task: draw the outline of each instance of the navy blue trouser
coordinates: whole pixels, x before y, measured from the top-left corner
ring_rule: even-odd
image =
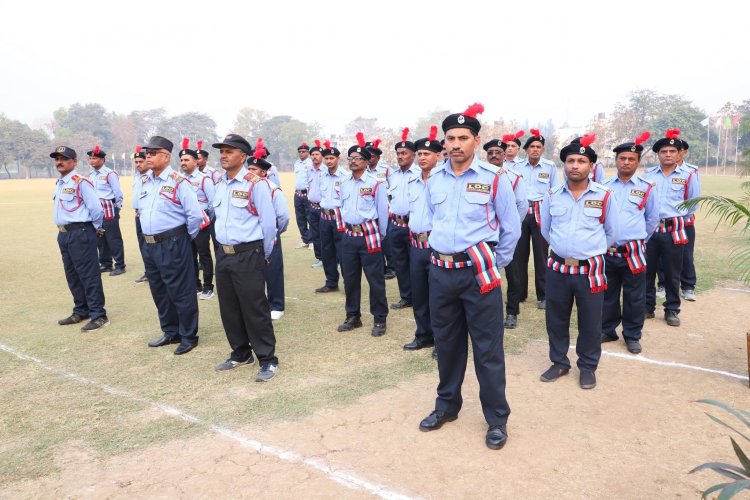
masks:
[[[338,232],[336,221],[321,219],[319,228],[320,232],[321,246],[321,253],[325,278],[325,286],[334,288],[338,287],[339,277],[338,265],[341,261],[341,244],[343,232]]]
[[[685,246],[683,257],[683,263],[680,278],[680,282],[682,290],[694,290],[696,285],[697,279],[694,261],[694,254],[696,231],[694,226],[689,226],[685,225],[685,231],[689,242]]]
[[[119,224],[120,216],[120,209],[115,208],[115,218],[112,220],[103,220],[102,227],[105,230],[104,237],[97,239],[99,254],[99,264],[108,268],[112,268],[114,258],[114,269],[125,269],[124,254],[124,246]]]
[[[667,298],[663,304],[665,311],[669,310],[679,313],[681,302],[679,293],[680,283],[680,275],[685,245],[675,245],[671,234],[655,232],[646,244],[647,256],[647,262],[660,262],[660,267],[664,272],[664,285]],[[646,313],[654,313],[656,305],[656,293],[655,282],[657,271],[653,266],[648,266],[647,275],[646,302]]]
[[[411,298],[413,306],[413,313],[417,327],[415,337],[425,341],[434,341],[434,335],[430,316],[429,295],[429,274],[432,266],[430,259],[430,248],[424,249],[411,247],[409,253],[409,265],[410,279],[412,290]]]
[[[213,226],[213,222],[210,225],[201,230],[191,243],[191,247],[193,256],[194,271],[196,284],[197,289],[208,290],[213,290],[213,285],[214,265],[210,247],[210,242]],[[200,266],[203,270],[203,283],[201,283],[200,276]]]
[[[182,343],[193,344],[198,342],[198,320],[199,316],[190,236],[186,231],[153,244],[144,243],[143,250],[145,269],[153,299],[157,308],[161,329],[166,336],[174,338],[179,336]]]
[[[308,214],[308,204],[306,195],[302,196],[295,194],[294,197],[294,206],[296,223],[299,230],[302,242],[308,244],[311,242],[309,233]]]
[[[399,290],[400,298],[412,303],[412,294],[410,274],[409,268],[410,264],[409,253],[412,248],[410,242],[409,229],[397,226],[390,220],[387,231],[387,240],[389,240],[391,253],[390,263],[396,274]]]
[[[143,260],[143,245],[145,244],[140,219],[137,215],[135,218],[135,225],[138,244],[140,253]]]
[[[484,416],[489,426],[506,424],[510,410],[505,394],[506,380],[503,341],[504,336],[501,286],[481,295],[473,268],[447,269],[434,266],[429,270],[429,303],[438,359],[439,380],[435,410],[452,415],[458,414],[462,406],[461,388],[464,378],[468,356],[468,336],[472,343],[475,370],[480,388],[479,396]]]
[[[269,263],[263,268],[263,273],[266,285],[267,296],[271,311],[285,311],[285,305],[284,271],[283,260],[283,254],[280,234],[277,233],[275,245],[269,259]]]
[[[278,364],[278,359],[275,355],[276,340],[270,313],[269,303],[265,294],[265,280],[262,272],[266,265],[262,240],[258,240],[249,250],[233,254],[226,254],[220,245],[217,255],[216,274],[217,290],[221,320],[232,351],[229,359],[243,363],[255,352],[260,362]]]
[[[98,261],[96,231],[90,222],[84,226],[64,233],[58,233],[57,239],[62,258],[67,283],[74,300],[73,313],[83,317],[89,317],[93,320],[106,315],[105,300]]]
[[[537,225],[534,214],[527,214],[521,225],[521,236],[515,249],[513,259],[516,263],[519,274],[519,291],[509,289],[508,293],[513,297],[518,297],[519,302],[525,300],[528,296],[528,266],[530,251],[533,244],[533,255],[536,296],[538,301],[545,300],[545,288],[546,266],[549,250],[549,245],[542,235],[540,229]]]
[[[370,290],[369,295],[370,312],[373,314],[375,323],[385,323],[388,313],[388,308],[385,291],[385,281],[383,273],[383,252],[368,253],[365,238],[344,235],[342,237],[342,271],[345,290],[346,302],[345,309],[347,318],[361,316],[361,279],[363,271],[368,282]]]
[[[390,231],[391,222],[389,219],[388,226],[389,226],[386,231],[386,237],[382,241],[382,248],[384,259],[384,263],[383,267],[385,273],[386,270],[396,271],[393,265],[393,256],[391,240],[389,237]]]
[[[601,346],[602,310],[604,299],[604,293],[591,293],[588,275],[574,275],[562,274],[547,268],[546,282],[548,285],[546,299],[546,324],[549,341],[549,357],[553,363],[571,368],[568,353],[570,342],[570,321],[574,299],[577,308],[578,334],[576,343],[577,365],[580,370],[596,371],[601,355]]]
[[[322,260],[320,233],[321,210],[318,208],[313,208],[308,202],[308,207],[307,218],[309,226],[309,238],[311,243],[313,243],[314,254],[316,259]]]
[[[646,291],[646,271],[633,275],[625,258],[605,255],[605,270],[609,287],[604,293],[604,301],[602,315],[602,334],[616,339],[616,329],[622,322],[622,333],[624,338],[637,340],[641,338],[645,315]],[[619,299],[622,291],[622,307]]]
[[[507,284],[506,301],[506,314],[511,315],[520,315],[520,304],[522,289],[522,276],[527,276],[527,271],[522,271],[519,265],[519,261],[514,257],[511,261],[505,268],[505,272]]]

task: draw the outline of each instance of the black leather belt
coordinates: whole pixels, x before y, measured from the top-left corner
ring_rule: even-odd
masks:
[[[336,213],[335,209],[329,209],[321,208],[322,213],[326,215],[333,216],[336,214]]]
[[[537,204],[542,202],[542,200],[531,201],[531,199],[528,203],[529,207],[533,207],[532,208]]]
[[[470,255],[466,252],[460,252],[453,254],[444,254],[433,250],[432,254],[436,259],[441,260],[447,262],[467,262],[471,260]],[[493,250],[497,243],[495,242],[489,242],[487,243]]]
[[[430,231],[423,233],[411,233],[411,237],[416,241],[423,242],[428,242]]]
[[[400,224],[408,224],[409,220],[409,216],[407,215],[401,215],[391,214],[391,219]]]
[[[153,235],[144,235],[144,239],[145,243],[150,244],[154,244],[165,240],[171,237],[180,235],[187,234],[187,225],[182,225],[164,232]]]
[[[308,191],[306,190],[295,190],[295,194],[298,195],[307,195]]]
[[[220,246],[224,252],[224,253],[229,255],[249,251],[263,247],[263,240],[256,240],[256,241],[238,244],[232,245],[225,245],[221,244]]]
[[[84,228],[92,225],[92,222],[76,222],[63,225],[57,225],[59,232],[63,233],[78,229]]]
[[[563,258],[558,255],[554,252],[550,252],[550,257],[557,262],[569,266],[585,266],[589,265],[588,260],[581,260],[569,258]]]
[[[362,224],[346,224],[346,229],[347,229],[352,232],[361,233],[365,232]]]

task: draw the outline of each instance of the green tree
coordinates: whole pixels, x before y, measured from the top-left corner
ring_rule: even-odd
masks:
[[[257,136],[252,138],[246,137],[254,148],[257,137],[262,137],[271,153],[270,159],[281,170],[290,170],[296,157],[297,146],[303,142],[312,143],[313,139],[320,138],[320,127],[316,124],[307,124],[288,115],[279,115],[266,120],[260,124]]]
[[[239,109],[231,132],[247,137],[256,136],[259,134],[262,123],[266,121],[271,117],[265,111],[247,107]]]
[[[0,114],[0,164],[10,179],[11,175],[8,165],[14,165],[18,172],[23,171],[24,178],[31,178],[34,171],[46,171],[49,176],[54,173],[51,169],[52,162],[48,156],[52,146],[50,139],[44,131],[40,129],[33,130],[27,125],[19,121],[9,119],[4,115]]]
[[[61,140],[78,133],[84,133],[89,134],[99,139],[101,147],[106,149],[112,146],[111,141],[112,137],[111,128],[114,113],[109,112],[101,105],[96,103],[84,104],[76,103],[67,108],[60,108],[53,112],[54,120],[52,126],[55,137]]]
[[[156,131],[157,135],[161,135],[169,139],[178,147],[183,137],[189,138],[194,147],[196,140],[202,140],[207,144],[215,143],[218,139],[216,132],[216,122],[209,116],[203,113],[189,112],[166,119],[158,125]]]

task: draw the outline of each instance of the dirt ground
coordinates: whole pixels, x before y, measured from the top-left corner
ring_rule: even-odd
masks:
[[[490,451],[483,445],[486,428],[479,405],[477,381],[470,368],[464,386],[464,406],[458,420],[433,433],[420,433],[417,423],[433,409],[437,373],[420,376],[397,387],[372,394],[343,410],[324,410],[299,421],[236,430],[245,437],[298,454],[291,460],[251,450],[237,442],[209,432],[197,439],[178,441],[99,461],[80,442],[70,441],[56,451],[60,472],[35,480],[8,484],[0,496],[10,498],[216,497],[353,498],[372,496],[442,498],[488,497],[511,498],[698,498],[702,489],[721,481],[710,471],[688,476],[690,468],[707,461],[735,462],[727,431],[703,415],[706,410],[729,421],[732,416],[693,401],[704,398],[716,399],[746,409],[750,408],[750,391],[747,380],[681,367],[638,361],[645,359],[681,363],[743,375],[747,374],[746,331],[750,330],[748,308],[750,293],[719,288],[699,296],[698,302],[684,304],[680,329],[667,327],[660,315],[645,324],[642,356],[629,355],[622,342],[605,344],[596,389],[585,392],[578,387],[576,371],[552,384],[539,383],[538,375],[548,367],[546,343],[532,342],[521,354],[507,356],[507,394],[512,409],[507,447],[500,451]],[[332,470],[352,474],[368,482],[367,488],[352,489],[338,482]]]

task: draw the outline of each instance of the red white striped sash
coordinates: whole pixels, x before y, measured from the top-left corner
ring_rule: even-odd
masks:
[[[530,201],[531,204],[528,209],[528,215],[533,213],[537,227],[541,227],[541,221],[540,210],[541,200],[536,201]]]
[[[364,237],[368,251],[368,253],[376,253],[381,251],[381,241],[377,221],[366,221],[357,225],[362,228],[362,232],[356,232],[346,228],[345,233],[351,237]]]
[[[420,241],[420,239],[425,239],[419,237],[425,236],[429,236],[430,232],[422,233],[417,233],[417,238],[414,233],[410,230],[409,232],[410,236],[410,242],[412,247],[422,249],[429,249],[429,241]]]
[[[626,247],[626,252],[607,251],[607,254],[613,257],[621,258],[625,258],[632,274],[638,274],[646,271],[647,267],[646,262],[646,250],[644,240],[631,240],[622,246]]]
[[[101,206],[104,212],[104,220],[115,220],[115,208],[113,200],[107,199],[100,199]]]
[[[547,267],[560,274],[577,275],[588,275],[590,289],[591,293],[599,293],[607,290],[607,280],[605,272],[605,261],[602,254],[588,259],[586,265],[570,266],[559,262],[550,256],[547,261]]]
[[[480,294],[487,293],[501,285],[501,276],[499,271],[496,266],[496,258],[494,250],[486,242],[482,242],[466,250],[469,256],[473,265],[476,279],[480,287]]]
[[[693,214],[687,215],[689,216],[684,217],[684,222],[686,227],[693,226],[695,225],[695,215]]]
[[[335,221],[337,228],[337,232],[343,232],[346,230],[345,225],[341,217],[340,208],[333,208],[335,209],[322,209],[321,214],[321,219],[328,221]],[[333,214],[327,213],[331,210],[334,212]]]
[[[673,239],[674,245],[681,245],[689,243],[685,229],[685,222],[683,218],[678,216],[666,219],[661,221],[655,232],[660,233],[670,233]]]

